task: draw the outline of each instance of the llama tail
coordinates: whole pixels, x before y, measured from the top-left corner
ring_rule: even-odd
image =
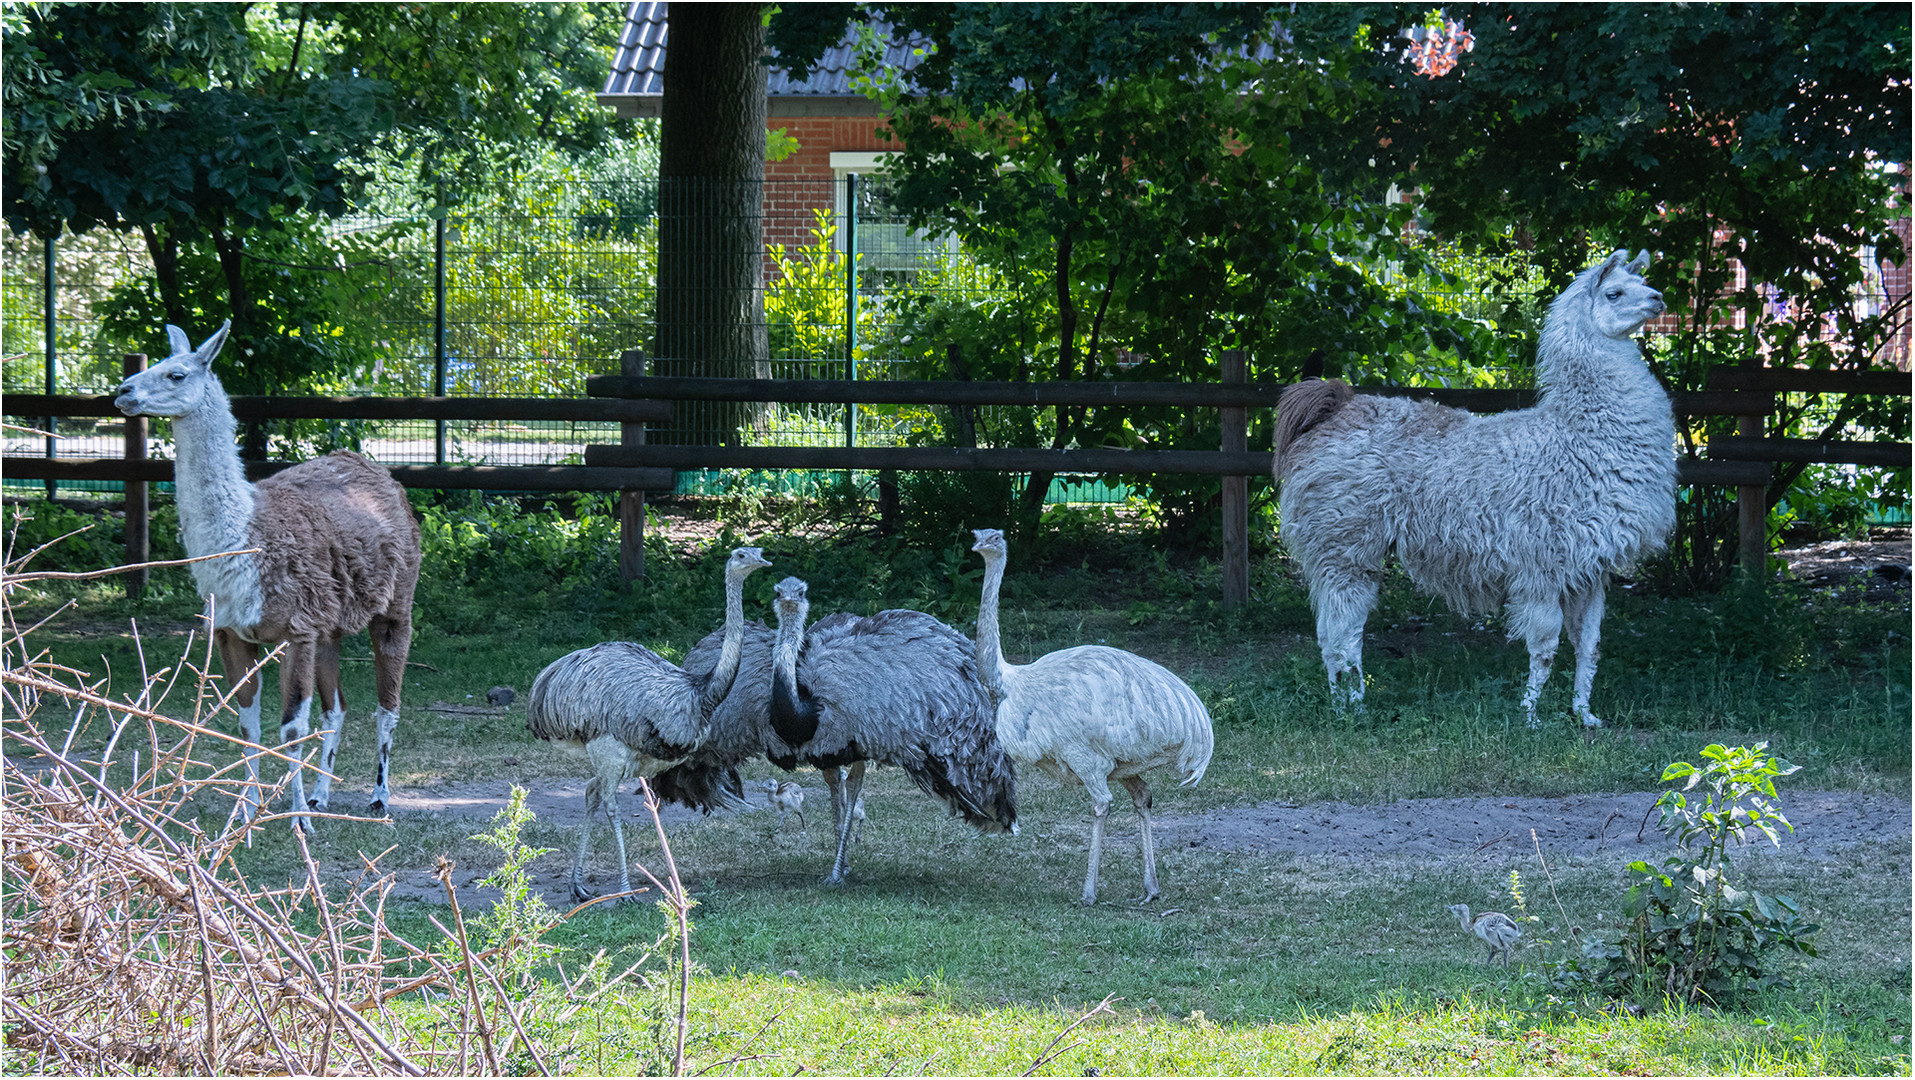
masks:
[[[1289,448],[1299,436],[1328,419],[1354,396],[1354,389],[1344,380],[1312,378],[1287,387],[1279,397],[1274,445],[1275,451],[1275,476],[1280,479],[1288,473],[1294,464],[1289,455]]]

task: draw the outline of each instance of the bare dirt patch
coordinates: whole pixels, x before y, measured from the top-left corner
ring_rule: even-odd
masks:
[[[1788,576],[1800,583],[1819,588],[1833,588],[1861,585],[1869,599],[1886,599],[1894,595],[1908,596],[1911,574],[1911,538],[1908,529],[1875,529],[1866,540],[1838,540],[1783,548],[1776,554],[1788,564]]]
[[[1190,815],[1164,813],[1153,816],[1160,846],[1239,854],[1312,856],[1357,861],[1471,867],[1532,856],[1537,845],[1552,862],[1614,861],[1656,857],[1671,846],[1658,830],[1653,808],[1660,791],[1543,798],[1489,797],[1418,799],[1376,805],[1263,803]],[[1906,843],[1911,837],[1911,802],[1904,797],[1849,791],[1786,792],[1780,804],[1796,829],[1774,850],[1764,839],[1747,853],[1777,850],[1825,860],[1859,855],[1865,845]],[[423,815],[484,819],[504,808],[511,781],[501,779],[394,793],[390,806],[396,817]],[[575,830],[584,812],[584,781],[528,785],[527,805],[544,821]],[[649,816],[636,796],[622,795],[627,842],[634,859],[645,861],[656,847]],[[400,869],[395,897],[438,901],[445,894],[429,869]],[[570,906],[565,873],[549,873],[536,883],[549,904],[561,910]],[[661,814],[668,831],[697,826],[703,814],[670,805]],[[807,807],[828,806],[828,794],[821,784],[806,788]],[[1119,825],[1106,842],[1127,845],[1133,838]],[[765,793],[747,788],[748,800],[764,808]],[[481,874],[457,874],[454,881],[466,886]],[[602,831],[596,845],[601,855],[610,847]],[[491,895],[482,889],[471,895],[482,902]],[[600,880],[592,887],[609,890],[614,883]]]

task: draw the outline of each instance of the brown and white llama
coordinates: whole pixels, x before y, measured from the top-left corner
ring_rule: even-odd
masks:
[[[282,743],[309,737],[315,697],[321,710],[322,738],[312,798],[307,800],[298,757],[289,768],[290,797],[295,811],[327,808],[345,707],[339,677],[340,641],[346,635],[369,627],[377,693],[378,766],[370,811],[385,812],[390,758],[412,628],[411,610],[420,564],[420,533],[403,490],[384,469],[355,453],[340,450],[249,484],[238,454],[231,403],[210,367],[230,331],[229,321],[195,350],[181,328],[166,326],[174,355],[123,382],[115,404],[124,414],[171,417],[175,444],[175,488],[183,544],[190,558],[255,548],[258,552],[191,564],[197,590],[210,601],[214,633],[228,679],[246,679],[234,697],[246,740],[260,744],[259,658],[261,646],[287,645],[280,664]],[[249,821],[260,805],[258,751],[249,751],[242,811]],[[310,818],[295,816],[294,827],[310,827]]]

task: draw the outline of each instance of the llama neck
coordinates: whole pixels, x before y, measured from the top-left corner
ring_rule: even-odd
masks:
[[[744,621],[742,595],[745,576],[728,572],[726,583],[726,611],[723,642],[719,658],[700,697],[699,706],[702,713],[708,718],[728,693],[735,679],[741,660]]]
[[[245,548],[254,511],[254,488],[246,479],[234,438],[236,426],[227,397],[215,382],[197,409],[173,419],[175,450],[175,485],[182,540],[189,558]]]
[[[976,645],[978,670],[980,679],[994,701],[1000,699],[1004,670],[1001,650],[998,614],[1000,591],[1006,560],[1002,554],[992,553],[987,556],[981,602],[977,622]]]
[[[1594,333],[1574,320],[1549,320],[1540,337],[1537,366],[1538,407],[1553,412],[1565,426],[1580,427],[1592,422],[1608,431],[1618,430],[1618,421],[1657,416],[1657,410],[1645,409],[1646,400],[1660,399],[1666,408],[1668,396],[1647,366],[1634,339],[1612,338]]]

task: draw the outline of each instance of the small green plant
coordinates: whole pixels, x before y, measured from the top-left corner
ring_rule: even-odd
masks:
[[[493,818],[491,830],[471,837],[496,849],[503,858],[499,866],[477,883],[501,889],[502,895],[485,913],[473,918],[484,948],[499,948],[502,958],[499,970],[521,992],[533,986],[533,970],[545,954],[556,951],[554,946],[541,942],[541,937],[554,923],[554,912],[532,888],[529,866],[552,849],[531,847],[522,840],[522,832],[536,817],[526,805],[527,790],[515,784],[511,787],[507,806]]]
[[[1758,833],[1779,846],[1778,828],[1794,830],[1776,805],[1775,777],[1793,774],[1799,767],[1767,754],[1767,742],[1750,747],[1706,746],[1703,766],[1677,761],[1662,772],[1664,782],[1687,777],[1684,789],[1666,791],[1658,801],[1662,828],[1680,847],[1659,869],[1641,860],[1630,863],[1631,885],[1624,901],[1625,926],[1619,939],[1585,941],[1582,969],[1598,987],[1615,993],[1660,993],[1681,1002],[1723,1002],[1745,984],[1768,986],[1787,984],[1771,959],[1780,948],[1815,957],[1814,937],[1819,928],[1803,921],[1793,899],[1737,888],[1728,881],[1731,849],[1753,841]],[[1704,788],[1698,802],[1683,794]]]

